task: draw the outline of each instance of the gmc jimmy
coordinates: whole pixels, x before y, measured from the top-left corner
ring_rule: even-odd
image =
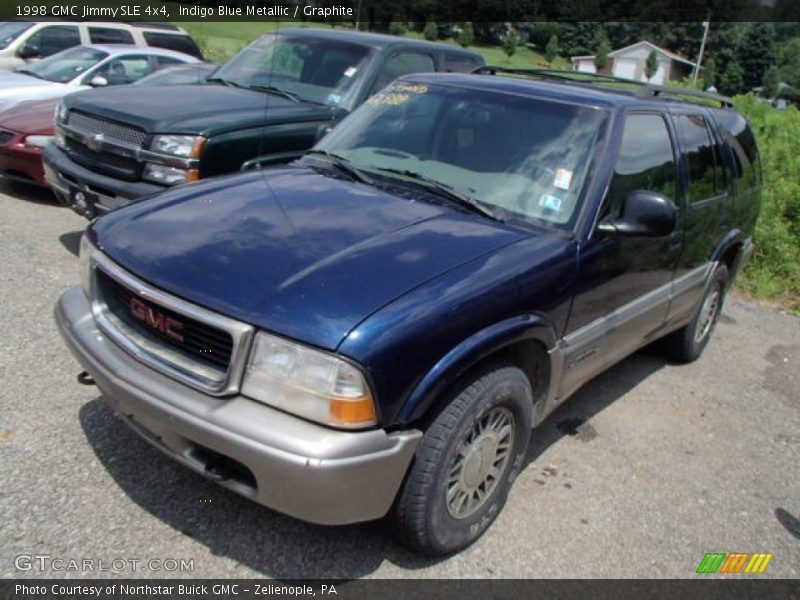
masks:
[[[628,91],[602,77],[544,71],[508,72],[488,68],[481,74],[407,75],[370,99],[298,161],[179,188],[96,219],[81,240],[82,284],[64,293],[55,311],[65,341],[116,410],[144,438],[184,465],[255,501],[298,518],[321,524],[342,524],[391,516],[404,540],[421,551],[438,554],[459,550],[477,539],[499,514],[513,481],[526,465],[526,447],[537,426],[581,385],[633,351],[657,340],[679,361],[694,361],[708,344],[728,287],[752,249],[751,236],[759,208],[760,174],[757,150],[748,124],[723,97],[650,86]],[[718,103],[719,108],[686,100],[687,94]]]

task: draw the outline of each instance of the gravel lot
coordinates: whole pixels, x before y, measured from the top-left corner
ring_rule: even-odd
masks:
[[[81,576],[80,572],[60,573],[16,570],[14,556],[40,553],[65,558],[193,560],[194,571],[178,573],[140,569],[95,573],[102,576],[397,578],[460,577],[691,577],[706,552],[772,552],[774,556],[763,577],[800,578],[800,319],[731,296],[712,344],[697,363],[686,366],[669,365],[652,349],[641,351],[590,383],[534,433],[530,464],[518,480],[503,514],[477,545],[442,561],[418,557],[393,542],[383,522],[336,528],[310,526],[239,498],[172,463],[126,428],[105,405],[95,387],[77,384],[78,366],[56,332],[51,310],[60,292],[78,282],[77,245],[85,220],[51,201],[47,194],[0,187],[0,324],[5,350],[0,356],[0,576]]]

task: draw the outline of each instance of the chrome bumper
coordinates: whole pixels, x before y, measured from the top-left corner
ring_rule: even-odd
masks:
[[[55,317],[60,331],[71,351],[94,379],[107,402],[145,439],[184,465],[234,491],[276,510],[312,523],[338,525],[380,518],[388,512],[405,475],[422,434],[417,429],[388,434],[382,430],[355,432],[338,431],[310,423],[241,396],[218,398],[190,388],[139,363],[103,334],[94,321],[89,303],[79,285],[63,293],[55,309]]]

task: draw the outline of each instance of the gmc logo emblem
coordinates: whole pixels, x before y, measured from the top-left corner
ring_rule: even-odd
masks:
[[[133,316],[147,324],[149,326],[160,331],[169,337],[181,342],[185,341],[183,336],[180,332],[184,326],[180,321],[167,317],[163,313],[156,312],[135,297],[130,299],[130,311]]]

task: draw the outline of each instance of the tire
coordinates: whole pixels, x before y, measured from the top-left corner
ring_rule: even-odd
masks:
[[[523,466],[530,436],[533,398],[530,382],[522,370],[510,366],[494,365],[478,372],[458,385],[449,397],[449,402],[427,429],[415,453],[415,459],[395,504],[393,518],[402,540],[414,549],[432,555],[448,554],[466,547],[481,536],[501,511],[514,480]],[[485,466],[494,464],[494,470]]]
[[[729,279],[728,268],[724,265],[719,265],[712,275],[703,297],[699,303],[694,316],[688,325],[666,337],[663,342],[663,346],[669,357],[679,362],[688,363],[696,360],[702,353],[708,343],[722,309]]]

